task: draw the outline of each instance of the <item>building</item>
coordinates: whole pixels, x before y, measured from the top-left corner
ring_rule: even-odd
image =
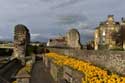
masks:
[[[123,36],[125,35],[123,34],[125,30],[123,32],[123,30],[125,26],[125,22],[123,18],[121,22],[117,22],[114,20],[114,16],[113,15],[109,15],[107,20],[103,22],[101,22],[99,26],[96,28],[95,32],[94,36],[95,34],[94,44],[95,42],[95,50],[102,49],[112,49],[121,48],[125,48],[125,46],[123,42],[124,40]]]
[[[60,36],[53,39],[49,39],[47,43],[47,46],[56,47],[63,47],[77,49],[81,49],[82,47],[81,43],[80,42],[80,34],[77,29],[71,28],[73,29],[71,29],[67,32],[66,32],[65,36]]]
[[[63,36],[52,39],[49,39],[47,43],[47,46],[51,46],[60,47],[65,47],[66,45],[66,41],[65,37],[61,37]]]

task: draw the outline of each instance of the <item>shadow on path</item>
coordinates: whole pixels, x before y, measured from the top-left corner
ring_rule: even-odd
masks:
[[[31,83],[55,83],[50,74],[48,73],[50,72],[46,72],[42,63],[42,61],[37,61],[34,65],[32,72],[31,76],[32,75],[30,82]]]

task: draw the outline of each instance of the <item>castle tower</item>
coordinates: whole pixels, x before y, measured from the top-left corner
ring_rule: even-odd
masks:
[[[82,47],[80,41],[80,34],[77,29],[71,29],[67,32],[66,36],[67,42],[68,47],[72,48],[81,49]]]
[[[22,64],[25,64],[25,56],[27,55],[27,51],[28,45],[30,41],[30,36],[29,31],[26,26],[22,25],[23,24],[19,24],[15,26],[14,37],[14,52],[13,57],[18,59],[22,61]]]

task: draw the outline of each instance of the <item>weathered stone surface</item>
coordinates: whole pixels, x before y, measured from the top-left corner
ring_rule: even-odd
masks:
[[[50,69],[50,73],[54,80],[58,83],[61,83],[59,81],[62,79],[63,75],[63,67],[62,67],[58,65],[57,65],[51,61],[50,64],[51,64]]]
[[[63,70],[64,75],[63,73],[63,78],[70,83],[82,83],[83,74],[80,72],[69,67],[65,66],[63,68],[64,72]]]
[[[76,48],[81,49],[80,36],[80,35],[77,29],[71,29],[71,31],[70,29],[68,33],[67,31],[66,37],[67,41],[67,45],[72,48]]]
[[[24,59],[27,54],[27,48],[30,41],[30,36],[29,31],[26,26],[22,25],[23,24],[19,24],[15,26],[14,37],[14,52],[13,56],[14,58],[18,58],[18,59],[22,60],[23,64],[25,62]]]
[[[114,20],[114,16],[113,15],[109,15],[107,20],[103,22],[102,21],[96,29],[95,32],[95,39],[94,37],[95,45],[95,50],[106,49],[110,49],[108,50],[115,49],[119,49],[123,50],[125,48],[124,44],[125,36],[124,38],[125,32],[124,34],[125,30],[125,20],[122,18],[121,22],[118,22]]]
[[[89,50],[83,50],[67,49],[51,48],[49,49],[51,52],[55,52],[61,54],[70,56],[78,59],[92,63],[92,64],[97,66],[101,68],[104,68],[110,71],[111,72],[115,72],[117,73],[125,76],[125,51],[112,51],[104,50],[106,51],[102,50],[97,51]]]

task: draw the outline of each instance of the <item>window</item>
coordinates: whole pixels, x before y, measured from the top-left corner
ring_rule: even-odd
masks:
[[[106,34],[104,30],[102,34],[104,37]]]

